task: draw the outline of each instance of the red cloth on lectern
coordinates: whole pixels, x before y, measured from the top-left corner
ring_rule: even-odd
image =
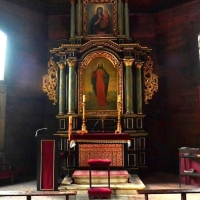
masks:
[[[41,154],[42,154],[41,157],[42,158],[41,161],[42,168],[41,175],[41,189],[53,189],[54,187],[54,155],[55,145],[55,141],[47,140],[48,141],[44,141],[46,140],[42,141]]]

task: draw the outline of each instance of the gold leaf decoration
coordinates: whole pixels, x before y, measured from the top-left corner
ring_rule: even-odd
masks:
[[[150,103],[147,101],[153,98],[154,93],[158,91],[158,76],[155,74],[153,74],[153,62],[150,56],[148,56],[148,58],[144,65],[144,86],[145,84],[144,93],[144,103],[146,104]]]
[[[52,57],[51,57],[49,62],[48,63],[48,74],[44,76],[43,77],[43,91],[48,94],[47,95],[49,99],[49,100],[53,101],[52,105],[56,105],[57,101],[57,91],[56,87],[57,89],[58,79],[58,67],[56,63],[54,62]]]

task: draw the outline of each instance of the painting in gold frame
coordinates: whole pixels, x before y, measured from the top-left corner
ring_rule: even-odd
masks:
[[[83,7],[83,30],[84,36],[93,37],[112,37],[117,35],[117,1],[115,0],[84,0]]]
[[[109,52],[105,51],[94,51],[86,56],[83,60],[79,65],[79,114],[82,114],[82,109],[83,95],[85,95],[86,111],[86,115],[99,116],[117,116],[117,96],[122,94],[122,64],[114,55]]]

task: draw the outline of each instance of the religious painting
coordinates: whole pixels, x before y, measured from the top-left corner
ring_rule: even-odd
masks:
[[[97,1],[91,0],[86,0],[88,1],[84,1],[83,13],[84,19],[83,17],[84,25],[83,29],[84,31],[84,35],[90,37],[103,37],[116,36],[116,22],[117,24],[116,16],[117,12],[116,11],[116,1],[114,0],[106,1],[108,0],[95,0]]]
[[[113,115],[117,114],[117,98],[119,94],[122,95],[122,82],[121,78],[122,68],[121,64],[111,53],[104,51],[96,51],[87,56],[86,57],[81,65],[79,73],[80,77],[80,84],[79,88],[81,88],[79,95],[80,105],[79,103],[80,109],[80,113],[82,109],[81,106],[82,99],[82,95],[85,95],[85,106],[86,114],[97,115]]]

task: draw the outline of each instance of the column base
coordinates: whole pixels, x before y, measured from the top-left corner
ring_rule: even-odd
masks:
[[[64,111],[63,113],[59,113],[58,115],[60,116],[65,114]]]
[[[137,112],[138,115],[142,115],[144,113],[141,112]]]
[[[134,112],[132,111],[127,111],[126,114],[134,114]]]
[[[75,112],[69,112],[66,114],[70,115],[75,114]]]

